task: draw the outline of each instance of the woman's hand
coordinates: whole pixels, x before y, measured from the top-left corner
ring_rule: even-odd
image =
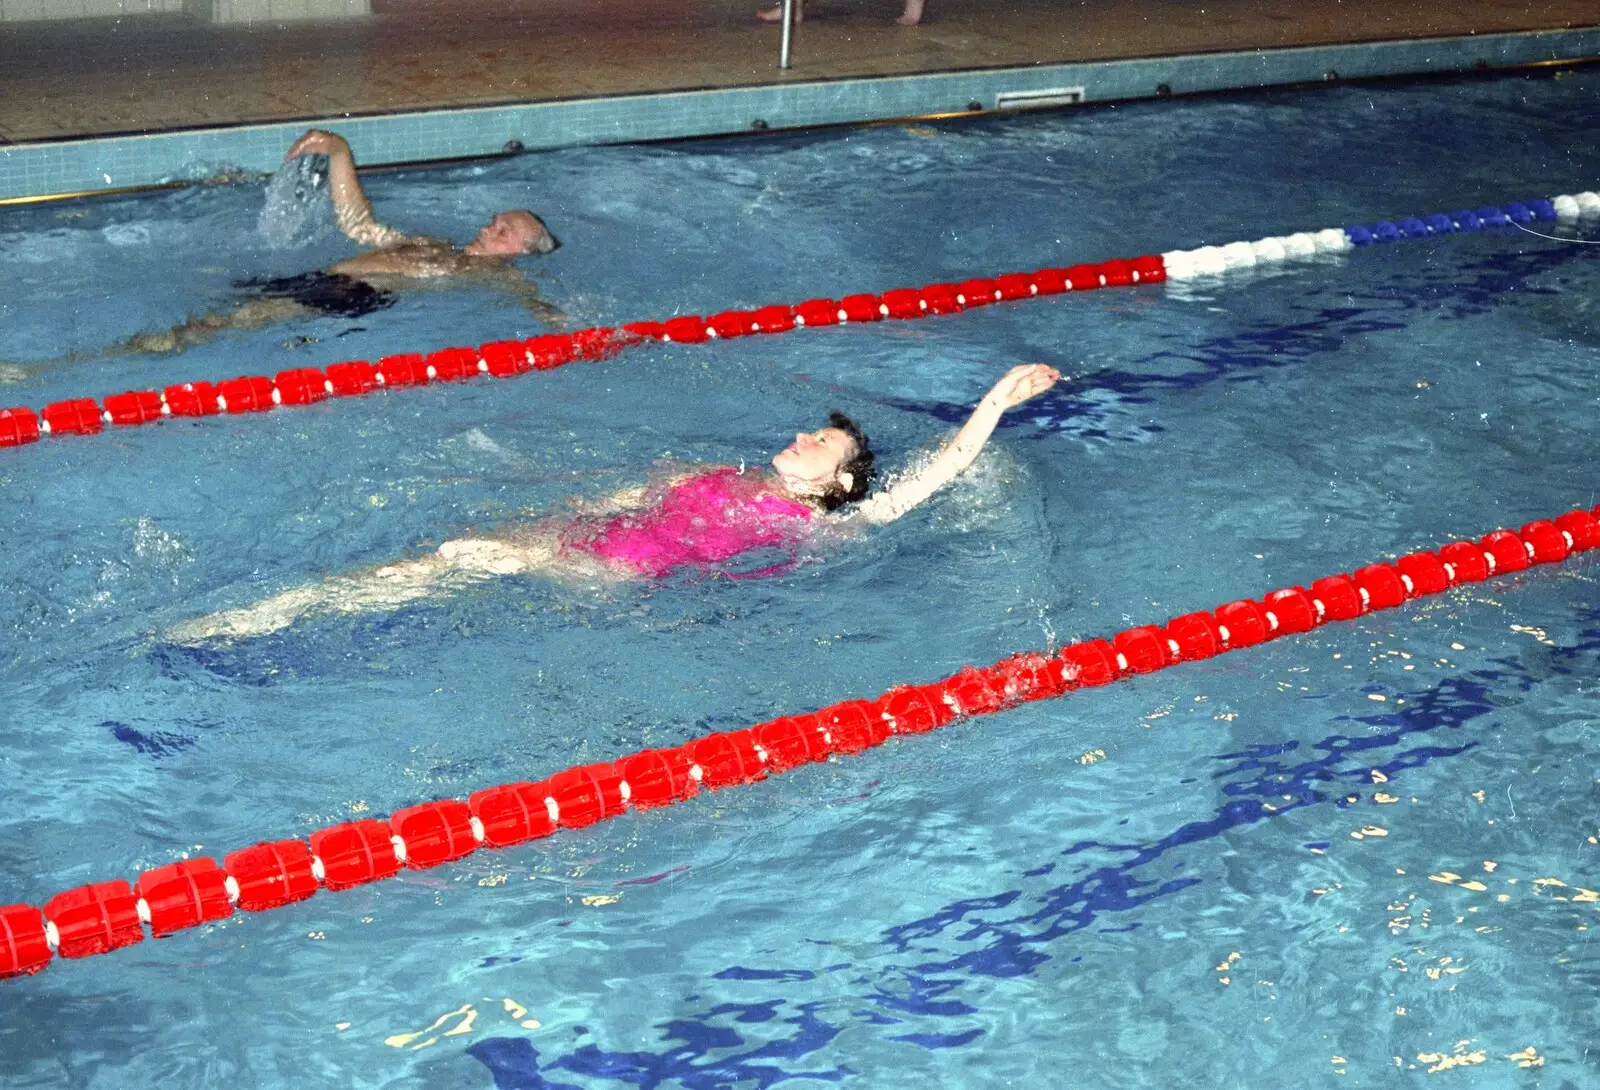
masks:
[[[289,160],[306,154],[319,154],[331,156],[341,153],[348,155],[350,151],[347,141],[339,134],[323,130],[311,129],[301,136],[287,151],[285,159]]]
[[[1021,364],[1010,369],[991,390],[985,399],[997,404],[1004,410],[1014,407],[1050,388],[1060,379],[1059,371],[1045,364]]]
[[[997,425],[1003,412],[1047,390],[1059,380],[1060,372],[1044,364],[1026,364],[1011,368],[984,397],[954,438],[945,444],[930,463],[885,491],[869,497],[856,511],[868,522],[890,522],[915,507],[967,469],[978,455]]]

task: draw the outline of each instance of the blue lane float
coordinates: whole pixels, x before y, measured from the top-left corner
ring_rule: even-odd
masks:
[[[1438,237],[1450,234],[1516,227],[1539,222],[1570,222],[1585,218],[1600,218],[1600,193],[1586,192],[1521,202],[1361,224],[1168,252],[1161,255],[1168,280],[1181,280],[1221,274],[1231,270],[1347,251],[1358,247]]]

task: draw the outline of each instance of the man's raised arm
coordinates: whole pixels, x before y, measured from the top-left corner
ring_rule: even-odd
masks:
[[[321,154],[328,158],[330,182],[330,195],[339,228],[349,238],[361,245],[374,248],[383,248],[395,245],[407,238],[406,234],[377,222],[374,218],[370,201],[359,181],[352,152],[346,139],[334,132],[312,129],[300,137],[286,153],[286,160],[309,154]]]

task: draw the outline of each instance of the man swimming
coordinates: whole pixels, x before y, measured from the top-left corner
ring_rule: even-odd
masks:
[[[360,183],[349,142],[335,132],[311,129],[289,147],[285,161],[308,155],[327,157],[330,195],[338,226],[347,237],[367,249],[324,270],[290,277],[241,282],[252,297],[230,311],[198,316],[167,332],[136,335],[126,345],[136,351],[166,353],[201,343],[228,329],[257,328],[271,323],[319,315],[357,318],[393,304],[396,289],[444,280],[486,283],[520,296],[537,315],[548,320],[552,312],[537,301],[532,286],[511,262],[519,256],[551,253],[559,245],[542,220],[526,209],[497,213],[472,240],[461,247],[441,239],[405,233],[376,221],[370,200]]]
[[[725,466],[680,473],[653,486],[637,486],[583,507],[576,513],[512,525],[490,534],[449,539],[429,554],[278,593],[251,606],[212,614],[176,625],[167,636],[179,644],[260,636],[285,628],[303,616],[318,613],[355,613],[391,609],[463,584],[503,575],[530,574],[586,583],[662,578],[679,569],[717,570],[719,564],[753,552],[791,551],[826,525],[891,523],[968,469],[1007,410],[1049,389],[1061,377],[1054,368],[1032,363],[1011,368],[980,401],[964,425],[933,458],[886,489],[869,495],[875,460],[864,435],[849,418],[834,413],[826,428],[800,433],[761,470]]]

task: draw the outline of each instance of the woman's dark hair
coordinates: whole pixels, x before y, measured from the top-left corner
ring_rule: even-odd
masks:
[[[829,414],[829,427],[836,428],[848,435],[854,445],[855,453],[840,466],[841,473],[850,473],[852,480],[849,489],[840,486],[823,494],[820,498],[826,511],[833,511],[846,504],[859,501],[866,497],[874,474],[874,455],[870,448],[867,437],[853,420],[841,412],[834,411]]]

